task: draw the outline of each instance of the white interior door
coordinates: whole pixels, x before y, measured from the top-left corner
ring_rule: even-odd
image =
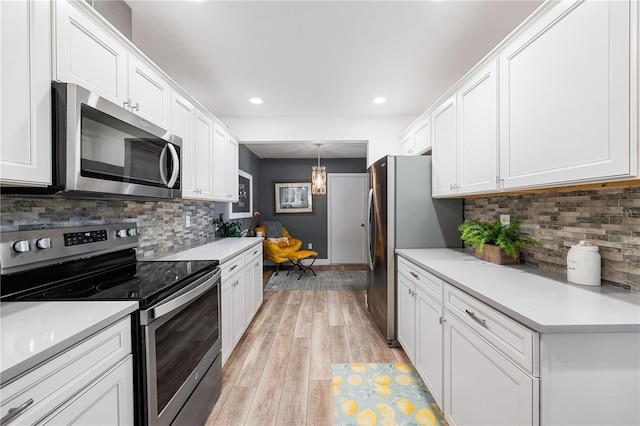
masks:
[[[368,174],[346,174],[334,173],[328,175],[327,201],[328,205],[328,244],[329,260],[331,264],[366,264],[366,214],[369,183]]]

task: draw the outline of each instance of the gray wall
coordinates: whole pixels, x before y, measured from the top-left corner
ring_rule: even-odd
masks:
[[[281,222],[293,236],[303,241],[303,249],[306,249],[309,242],[313,243],[313,250],[317,251],[320,259],[328,259],[327,208],[327,200],[326,195],[313,195],[313,201],[316,211],[312,214],[297,215],[285,214],[274,214],[274,202],[273,181],[299,180],[304,179],[310,181],[312,166],[317,165],[317,159],[261,159],[260,163],[259,186],[259,204],[261,208],[261,220],[276,220]],[[327,173],[366,173],[366,159],[322,159],[320,164],[327,168]]]
[[[132,16],[130,7],[122,0],[84,0],[89,4],[101,15],[108,21],[129,40],[132,40]]]

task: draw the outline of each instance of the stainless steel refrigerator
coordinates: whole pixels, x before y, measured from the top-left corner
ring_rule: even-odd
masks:
[[[397,320],[396,305],[397,301],[395,248],[460,248],[462,244],[457,226],[463,221],[463,200],[451,199],[433,199],[431,177],[432,169],[431,156],[386,156],[370,166],[368,170],[370,177],[368,236],[370,277],[367,294],[367,306],[372,318],[390,347],[398,347],[396,329]]]

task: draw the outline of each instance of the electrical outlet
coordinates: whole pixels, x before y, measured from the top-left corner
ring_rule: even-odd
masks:
[[[308,249],[311,250],[312,250],[313,246],[312,243],[308,243]]]
[[[190,227],[191,225],[191,220],[190,215],[186,215],[185,218],[185,227]]]
[[[500,215],[500,221],[503,226],[508,226],[510,223],[510,215]]]

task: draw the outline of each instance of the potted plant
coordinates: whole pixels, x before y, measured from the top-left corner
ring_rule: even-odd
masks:
[[[223,214],[221,213],[218,219],[214,219],[213,222],[216,231],[219,231],[221,237],[240,237],[242,233],[241,226],[239,222],[225,222],[223,219]]]
[[[483,222],[476,220],[469,220],[461,224],[458,229],[461,231],[461,238],[465,244],[475,248],[475,257],[499,264],[515,264],[519,263],[520,248],[529,245],[540,245],[540,242],[523,233],[519,229],[520,221],[513,221],[508,225],[502,225],[499,219],[494,222]]]

